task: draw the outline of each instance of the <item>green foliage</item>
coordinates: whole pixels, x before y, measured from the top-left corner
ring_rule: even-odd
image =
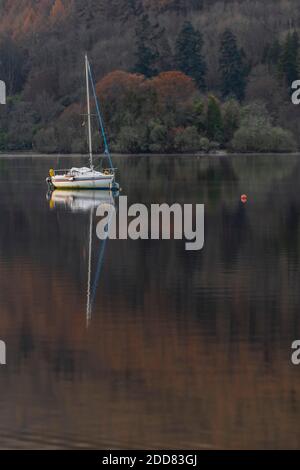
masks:
[[[254,102],[241,108],[240,117],[242,126],[259,126],[263,127],[272,125],[272,121],[271,117],[268,112],[267,108],[265,104],[261,102]]]
[[[205,107],[203,100],[199,98],[198,98],[194,101],[193,105],[191,119],[191,123],[196,126],[197,130],[202,133],[205,131],[206,122]]]
[[[204,152],[207,153],[210,149],[210,142],[208,138],[206,137],[201,137],[199,141],[199,150]]]
[[[34,128],[35,130],[36,117],[34,113],[31,108],[31,104],[27,102],[23,102],[18,100],[13,101],[8,110],[8,117],[7,115],[8,123],[7,125],[8,129],[8,139],[7,150],[29,150],[32,148],[33,136]],[[23,117],[26,116],[26,119]]]
[[[117,142],[116,149],[123,153],[137,153],[145,151],[145,145],[146,141],[145,136],[145,131],[141,130],[136,127],[127,126],[123,126],[120,130],[117,138]]]
[[[250,128],[243,126],[235,133],[232,143],[232,150],[240,152],[290,152],[296,149],[295,140],[290,132],[277,127],[258,127],[258,126]]]
[[[167,126],[163,125],[158,121],[154,120],[150,122],[148,127],[149,139],[149,148],[150,152],[156,153],[163,152],[167,151],[169,146],[168,134],[168,130]]]
[[[246,77],[248,72],[248,68],[245,63],[244,52],[238,48],[236,36],[228,29],[221,35],[219,58],[219,65],[222,81],[222,93],[224,98],[231,96],[236,97],[239,101],[244,100],[246,84]]]
[[[291,133],[279,127],[273,127],[265,106],[258,104],[254,104],[244,107],[242,115],[241,126],[235,133],[232,141],[231,146],[234,151],[245,152],[287,152],[295,150],[296,146],[294,139]]]
[[[0,149],[1,151],[5,151],[7,147],[8,143],[8,135],[6,131],[0,130]]]
[[[224,103],[222,110],[223,118],[223,132],[224,142],[226,143],[231,141],[233,137],[235,132],[238,128],[240,124],[240,105],[236,100],[232,99]]]
[[[202,54],[203,43],[202,34],[197,30],[193,26],[190,22],[185,22],[177,38],[176,43],[175,60],[178,67],[185,74],[194,78],[199,88],[199,89],[205,90],[205,83],[206,65],[205,60]]]
[[[223,121],[220,103],[213,95],[210,95],[208,99],[207,111],[206,126],[207,137],[211,140],[215,141],[222,142],[223,138]]]
[[[54,153],[58,151],[57,138],[57,136],[54,128],[53,127],[49,127],[49,128],[39,130],[35,136],[34,139],[34,147],[38,152],[45,153]]]
[[[271,131],[271,137],[270,135],[271,145],[272,151],[277,152],[290,152],[295,151],[297,147],[295,141],[295,140],[291,132],[281,128],[282,127],[273,127]]]
[[[174,147],[176,151],[181,152],[186,152],[190,151],[191,152],[199,150],[200,146],[200,137],[198,133],[197,128],[193,126],[189,126],[182,129],[178,129],[175,135],[174,142]]]

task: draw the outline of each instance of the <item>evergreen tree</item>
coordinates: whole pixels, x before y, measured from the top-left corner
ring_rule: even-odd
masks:
[[[137,60],[134,71],[141,74],[145,75],[147,77],[151,77],[157,74],[156,65],[157,60],[158,62],[159,56],[155,42],[155,29],[157,25],[153,28],[150,22],[148,14],[143,14],[140,20],[136,29],[136,54]]]
[[[159,72],[172,70],[173,66],[173,62],[172,51],[167,37],[165,28],[161,28],[158,24],[158,31],[156,37],[156,41],[157,51],[156,55],[157,59],[156,65]]]
[[[208,99],[207,113],[206,126],[207,137],[211,140],[217,141],[218,142],[222,142],[223,138],[223,122],[220,104],[214,95],[210,95]]]
[[[178,68],[185,74],[194,78],[197,84],[200,89],[205,89],[205,84],[206,64],[202,54],[203,41],[201,32],[194,29],[193,25],[189,22],[185,22],[177,38],[176,45],[176,50],[175,57]]]
[[[262,63],[267,65],[269,69],[269,70],[273,67],[278,65],[281,54],[281,47],[280,43],[278,39],[276,39],[273,43],[266,46],[264,51]]]
[[[279,64],[279,73],[281,78],[285,81],[289,87],[293,81],[299,78],[298,74],[299,70],[299,37],[297,32],[292,33],[288,33],[282,49]]]
[[[238,48],[235,35],[228,29],[221,35],[220,54],[219,63],[222,81],[222,91],[223,97],[234,96],[239,100],[243,99],[245,95],[246,79],[248,72],[245,60],[245,56],[243,50]]]

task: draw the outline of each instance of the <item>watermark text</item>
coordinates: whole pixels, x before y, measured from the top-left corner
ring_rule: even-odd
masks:
[[[0,365],[6,365],[6,345],[4,341],[0,340]]]
[[[171,206],[165,203],[161,204],[151,204],[150,210],[145,204],[136,203],[128,207],[127,196],[120,196],[119,201],[118,213],[114,205],[110,204],[101,204],[98,208],[96,213],[101,219],[96,226],[97,237],[101,240],[108,238],[112,240],[123,240],[127,239],[136,240],[140,239],[145,240],[168,240],[172,239],[177,240],[186,240],[185,249],[188,251],[197,251],[202,249],[204,245],[204,204],[187,204],[181,205],[177,203],[172,204]]]
[[[291,361],[293,365],[300,365],[300,340],[296,340],[292,343],[291,348],[293,351],[291,357]]]
[[[0,80],[0,104],[5,105],[6,103],[6,85],[4,81]]]

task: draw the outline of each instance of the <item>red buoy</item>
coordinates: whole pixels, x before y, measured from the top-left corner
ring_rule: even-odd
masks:
[[[245,204],[247,202],[248,198],[246,194],[241,195],[241,199],[240,197],[242,203]]]

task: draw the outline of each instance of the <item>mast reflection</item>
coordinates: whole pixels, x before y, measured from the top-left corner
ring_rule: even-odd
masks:
[[[92,316],[92,309],[95,299],[104,260],[105,252],[107,244],[107,238],[100,241],[100,244],[94,278],[92,274],[92,250],[93,240],[94,216],[97,209],[101,205],[109,214],[113,214],[112,207],[115,209],[115,200],[119,193],[114,191],[76,190],[56,190],[46,196],[48,197],[50,210],[67,210],[76,213],[89,213],[88,257],[87,290],[86,315],[86,324],[88,329],[91,322]],[[107,233],[109,233],[110,218],[108,222],[108,228]]]

